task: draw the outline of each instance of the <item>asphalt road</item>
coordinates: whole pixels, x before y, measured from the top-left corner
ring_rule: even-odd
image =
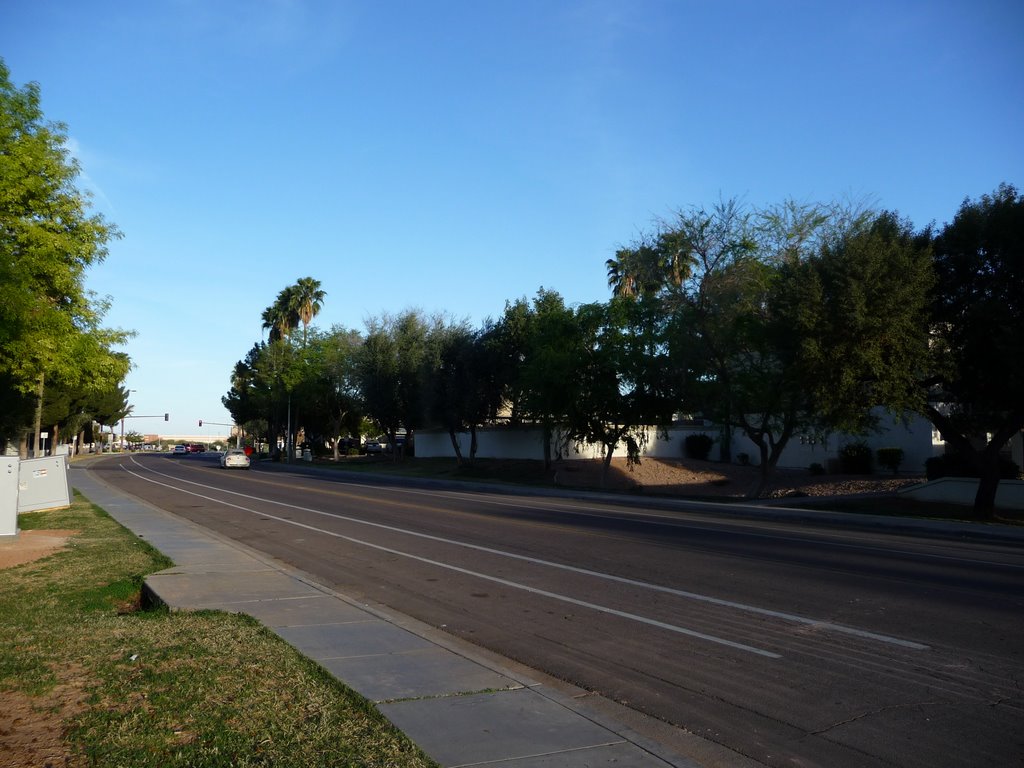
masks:
[[[632,503],[409,487],[259,466],[250,472],[220,470],[213,458],[145,455],[105,460],[93,467],[109,483],[279,559],[354,599],[380,604],[685,729],[766,766],[1024,766],[1024,549],[1016,545],[975,543],[731,518],[710,507],[686,511],[645,509]]]

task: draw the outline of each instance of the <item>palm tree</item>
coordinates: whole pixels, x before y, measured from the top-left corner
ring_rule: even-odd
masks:
[[[691,276],[696,260],[692,252],[692,245],[688,233],[678,230],[668,230],[663,232],[658,236],[656,249],[658,253],[657,260],[661,280],[670,288],[677,289],[681,288],[686,280]]]
[[[321,282],[310,277],[305,277],[298,280],[295,286],[291,288],[291,295],[292,307],[303,324],[303,345],[305,346],[308,326],[311,321],[319,312],[327,293],[321,290]]]
[[[273,304],[262,313],[263,329],[270,331],[269,338],[271,342],[281,340],[289,335],[298,325],[301,319],[299,313],[295,307],[296,286],[289,286],[281,291]]]
[[[666,280],[660,260],[660,255],[656,245],[642,242],[633,247],[619,249],[614,258],[606,261],[608,284],[615,296],[630,298],[656,293]]]
[[[630,270],[625,255],[626,251],[620,250],[616,255],[616,259],[607,259],[606,266],[608,287],[612,290],[614,296],[632,298],[636,296],[635,276]]]
[[[695,262],[689,232],[677,229],[667,229],[653,236],[645,236],[633,246],[619,249],[614,258],[606,261],[607,284],[615,296],[629,298],[656,295],[665,291],[678,291],[691,276]]]

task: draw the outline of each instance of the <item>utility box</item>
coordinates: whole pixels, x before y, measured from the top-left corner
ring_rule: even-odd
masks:
[[[4,456],[0,461],[0,539],[16,536],[18,532],[17,523],[19,488],[19,457]]]
[[[68,460],[67,455],[21,460],[18,475],[18,494],[17,509],[18,513],[42,510],[65,508],[71,505],[72,493],[68,470]]]

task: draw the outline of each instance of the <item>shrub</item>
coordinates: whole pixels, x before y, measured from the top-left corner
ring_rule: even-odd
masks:
[[[809,470],[812,475],[822,475],[826,473],[825,467],[821,464],[816,462],[809,465]]]
[[[705,433],[688,435],[684,441],[684,447],[685,455],[689,458],[701,460],[707,460],[714,442],[712,438]]]
[[[897,447],[878,448],[876,454],[877,462],[879,466],[889,469],[895,474],[898,472],[899,467],[902,463],[904,458],[904,453],[902,449]]]
[[[740,452],[737,456],[737,460],[740,465],[745,466],[749,465],[750,461],[750,455],[744,452]]]
[[[841,472],[848,474],[870,474],[872,470],[872,461],[873,457],[871,448],[863,441],[848,444],[842,447],[839,452]]]

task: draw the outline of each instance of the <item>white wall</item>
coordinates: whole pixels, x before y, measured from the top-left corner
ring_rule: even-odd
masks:
[[[891,447],[901,448],[905,454],[899,471],[915,473],[923,472],[926,460],[935,454],[937,450],[932,441],[931,423],[920,416],[909,416],[906,425],[899,419],[881,410],[876,413],[879,419],[879,431],[865,436],[853,436],[845,434],[831,434],[823,440],[813,441],[796,436],[791,439],[779,459],[778,466],[784,468],[806,468],[815,462],[827,468],[829,459],[838,459],[840,449],[850,443],[863,440],[872,450]],[[742,452],[748,453],[751,464],[759,464],[760,459],[757,445],[737,430],[733,438],[733,454],[734,460]]]
[[[827,468],[829,459],[837,459],[840,448],[848,443],[862,439],[874,450],[884,447],[902,447],[905,457],[900,471],[916,473],[924,471],[924,461],[935,453],[930,422],[920,417],[911,417],[906,426],[898,419],[880,411],[880,432],[863,438],[832,434],[823,442],[814,443],[797,437],[791,439],[777,465],[783,468],[806,468],[816,462]],[[543,431],[539,426],[501,427],[478,428],[478,458],[537,459],[543,459]],[[667,439],[660,437],[656,428],[648,427],[648,442],[641,455],[650,457],[675,459],[684,457],[684,442],[687,435],[704,433],[713,438],[714,442],[709,458],[718,460],[721,429],[709,424],[705,426],[674,427],[669,429]],[[416,455],[423,457],[455,457],[448,432],[421,430],[416,433]],[[741,453],[746,453],[751,464],[758,464],[760,459],[756,445],[737,430],[732,434],[732,459],[737,462]],[[602,458],[601,445],[572,444],[560,457],[569,460]],[[458,435],[461,450],[464,457],[469,457],[470,435],[466,432]],[[620,444],[614,455],[621,458],[627,455],[625,444]]]
[[[478,458],[535,459],[543,459],[543,432],[541,427],[482,427],[477,430],[478,449],[476,454]],[[418,430],[415,435],[415,454],[420,457],[447,457],[454,458],[455,454],[448,431]],[[460,449],[464,457],[469,458],[471,439],[469,432],[457,433]]]

